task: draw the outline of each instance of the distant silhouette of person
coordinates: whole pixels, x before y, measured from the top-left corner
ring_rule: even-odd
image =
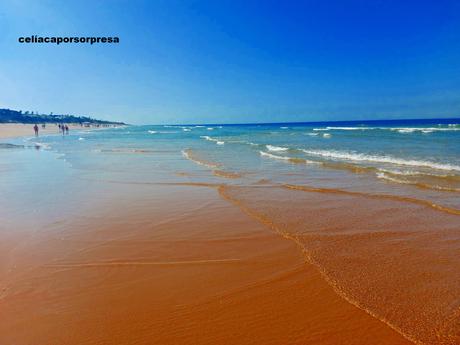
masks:
[[[65,126],[65,130],[66,134],[69,134],[69,128],[66,124]]]
[[[43,123],[42,126],[43,130],[44,129],[46,128],[46,124]]]
[[[34,128],[35,136],[38,136],[39,128],[37,124],[35,124],[33,128]]]

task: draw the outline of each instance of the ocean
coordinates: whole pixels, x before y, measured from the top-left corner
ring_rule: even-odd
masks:
[[[168,181],[178,173],[185,172],[194,176],[197,181],[220,181],[216,173],[240,178],[229,183],[253,183],[263,179],[276,183],[303,184],[323,188],[335,188],[365,192],[392,194],[425,199],[446,207],[458,208],[460,187],[460,120],[456,119],[438,120],[403,120],[304,123],[229,125],[192,125],[134,126],[96,131],[76,131],[67,137],[55,136],[28,138],[26,145],[38,145],[63,157],[68,163],[90,175],[103,173],[104,178],[134,179],[140,182],[158,181],[159,176]]]

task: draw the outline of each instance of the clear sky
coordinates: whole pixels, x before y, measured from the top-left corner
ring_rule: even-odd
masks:
[[[460,117],[460,1],[427,0],[379,0],[252,1],[248,0],[178,1],[102,1],[98,0],[54,1],[0,0],[0,107],[49,113],[72,113],[137,123],[220,123],[447,117]],[[19,44],[17,38],[34,34],[46,36],[119,36],[121,43],[109,45],[70,44],[57,46],[50,44]]]

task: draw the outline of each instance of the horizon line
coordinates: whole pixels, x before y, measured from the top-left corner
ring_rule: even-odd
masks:
[[[460,116],[458,117],[427,118],[414,118],[392,119],[383,119],[361,120],[338,120],[316,121],[298,121],[276,122],[251,122],[243,123],[245,122],[227,123],[175,123],[153,124],[127,124],[133,126],[199,126],[227,126],[250,125],[292,125],[307,124],[330,123],[372,123],[385,121],[386,122],[396,122],[419,121],[424,121],[428,122],[441,121],[455,120],[460,122]]]

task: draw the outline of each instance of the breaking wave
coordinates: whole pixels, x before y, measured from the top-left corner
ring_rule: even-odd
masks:
[[[200,157],[196,152],[191,149],[185,149],[181,151],[183,156],[187,159],[199,165],[208,167],[209,168],[215,169],[220,167],[220,163],[211,162]]]
[[[266,145],[266,147],[269,151],[278,152],[284,152],[288,150],[288,148],[284,147],[275,146],[271,145]]]
[[[419,167],[423,167],[440,170],[453,171],[460,171],[460,166],[455,165],[428,161],[405,159],[382,155],[371,155],[352,152],[329,150],[306,150],[302,149],[302,151],[308,155],[311,155],[328,159],[334,159],[363,162],[367,162],[384,163],[396,165]]]

